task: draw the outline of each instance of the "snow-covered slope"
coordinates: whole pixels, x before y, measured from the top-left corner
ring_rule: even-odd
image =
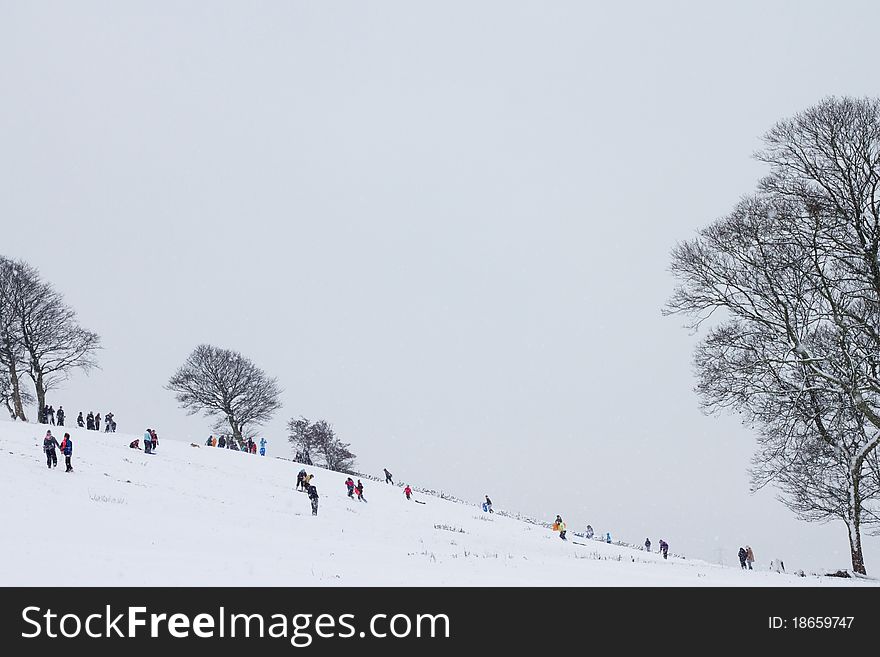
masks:
[[[157,454],[151,456],[128,448],[135,436],[69,429],[74,441],[73,473],[66,475],[61,454],[58,469],[48,470],[41,448],[47,426],[0,422],[0,554],[0,585],[526,585],[579,586],[602,585],[868,585],[876,582],[749,572],[683,559],[662,560],[659,555],[569,536],[584,545],[561,541],[556,534],[541,526],[482,512],[478,507],[416,494],[425,504],[407,502],[400,487],[364,480],[366,504],[346,497],[343,475],[309,467],[321,498],[318,518],[312,516],[307,495],[294,491],[298,463],[161,439]],[[64,429],[51,427],[59,442]]]

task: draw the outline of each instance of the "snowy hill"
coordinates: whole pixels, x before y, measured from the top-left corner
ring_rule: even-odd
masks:
[[[307,495],[293,490],[299,465],[286,460],[190,445],[161,437],[157,454],[150,455],[128,448],[135,436],[51,427],[59,442],[66,429],[74,439],[73,473],[66,475],[61,454],[59,468],[48,471],[41,448],[46,425],[0,423],[0,494],[2,498],[0,553],[14,556],[0,562],[0,585],[280,585],[474,585],[630,586],[727,585],[877,585],[877,581],[783,575],[769,572],[749,572],[681,558],[663,559],[657,554],[568,535],[582,545],[561,541],[556,533],[538,525],[482,512],[478,507],[416,494],[425,504],[407,502],[400,487],[364,480],[366,504],[346,497],[343,475],[309,467],[321,498],[318,518],[312,516]]]

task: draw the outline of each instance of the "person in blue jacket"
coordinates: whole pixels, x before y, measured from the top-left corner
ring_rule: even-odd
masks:
[[[606,532],[606,543],[609,543],[609,545],[612,541],[611,537],[610,532]]]
[[[66,471],[67,473],[73,471],[71,460],[73,449],[72,441],[69,433],[65,433],[60,447],[65,457]]]
[[[260,454],[261,456],[265,456],[266,450],[265,445],[266,447],[267,442],[265,438],[261,438],[260,443]]]
[[[152,435],[149,428],[145,430],[144,439],[144,451],[147,455],[152,453]]]

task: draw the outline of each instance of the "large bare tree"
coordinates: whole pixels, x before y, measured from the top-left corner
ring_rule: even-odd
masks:
[[[9,373],[13,410],[20,419],[26,419],[23,412],[23,394],[20,388],[21,368],[33,380],[39,416],[46,403],[46,393],[65,380],[74,369],[90,370],[96,366],[95,353],[100,347],[100,339],[96,333],[86,330],[79,325],[76,313],[64,300],[63,295],[49,283],[42,280],[37,270],[25,262],[3,259],[0,263],[0,304],[2,308],[0,319],[0,360]]]
[[[712,326],[697,351],[698,391],[707,409],[730,408],[745,415],[763,435],[753,475],[779,485],[787,502],[802,518],[817,519],[831,509],[848,524],[853,570],[865,573],[859,528],[866,512],[863,502],[876,492],[876,454],[880,441],[880,261],[880,104],[877,100],[829,99],[770,130],[758,158],[770,166],[770,174],[760,183],[757,194],[742,201],[731,214],[700,231],[698,238],[679,244],[672,253],[672,270],[679,283],[666,312],[689,314],[694,330],[708,321]],[[833,500],[838,493],[849,501],[842,505]]]
[[[174,392],[177,400],[190,414],[202,413],[228,425],[234,439],[240,442],[247,434],[248,428],[265,424],[281,406],[280,397],[282,391],[277,382],[240,353],[208,345],[199,345],[189,356],[185,362],[171,378],[166,388]]]

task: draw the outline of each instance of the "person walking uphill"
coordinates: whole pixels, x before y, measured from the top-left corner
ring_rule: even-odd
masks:
[[[664,559],[668,559],[668,544],[664,541],[666,540],[661,539],[659,542],[659,547]]]
[[[562,540],[566,540],[566,526],[560,515],[557,515],[555,520],[552,526],[552,531],[558,531],[559,535]]]
[[[46,454],[47,460],[47,466],[50,470],[53,467],[57,467],[57,462],[56,447],[60,447],[56,439],[52,436],[51,431],[47,431],[44,441],[43,449]]]
[[[363,495],[364,486],[360,479],[358,479],[356,488],[355,489],[357,496],[358,500],[363,502],[367,502]]]
[[[746,545],[746,559],[748,566],[749,571],[754,569],[752,565],[755,561],[755,556],[752,548],[748,545]]]
[[[741,569],[746,569],[747,551],[741,546],[738,551],[738,556],[741,567]]]
[[[66,472],[72,472],[73,470],[71,460],[73,449],[73,445],[69,433],[65,433],[62,441],[60,445],[60,449],[65,456]]]
[[[385,468],[383,468],[383,469],[385,476],[385,483],[394,485],[393,484],[392,474]]]
[[[319,498],[316,487],[312,485],[308,485],[307,492],[309,498],[311,503],[312,513],[313,517],[318,515],[318,500]]]

